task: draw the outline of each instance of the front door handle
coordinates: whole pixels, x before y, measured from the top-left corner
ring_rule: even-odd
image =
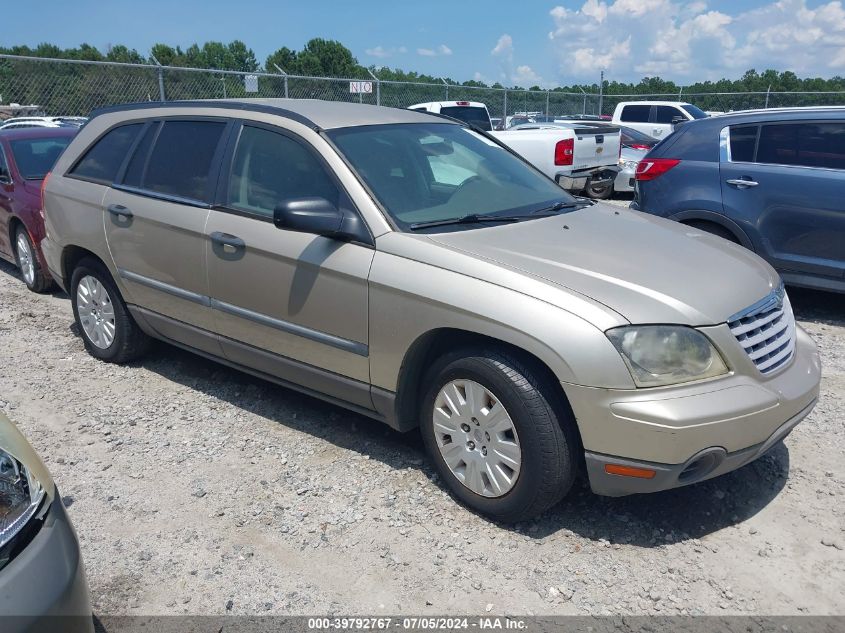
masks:
[[[107,207],[107,209],[110,214],[119,218],[124,218],[128,220],[133,217],[133,213],[126,207],[122,205],[118,204],[112,204]]]
[[[230,251],[239,250],[245,248],[245,242],[240,238],[236,236],[220,232],[213,232],[210,236],[212,241],[216,244],[220,245]]]
[[[748,179],[730,179],[726,180],[727,184],[733,185],[741,189],[746,188],[758,186],[758,182]]]

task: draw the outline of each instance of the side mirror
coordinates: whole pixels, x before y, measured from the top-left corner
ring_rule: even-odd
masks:
[[[687,122],[687,119],[681,116],[676,116],[672,118],[671,124],[675,127],[676,127]]]
[[[12,184],[12,180],[10,174],[4,169],[0,167],[0,184],[7,185]]]
[[[353,240],[367,243],[372,241],[368,231],[356,214],[345,212],[323,197],[305,197],[285,200],[279,203],[274,210],[273,223],[278,228],[298,232],[309,233],[342,240]]]

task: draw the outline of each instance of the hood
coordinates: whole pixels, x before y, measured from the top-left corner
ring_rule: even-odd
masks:
[[[549,218],[479,229],[427,235],[433,242],[585,295],[617,312],[632,323],[677,323],[697,326],[718,324],[767,295],[780,281],[774,269],[750,251],[702,231],[649,215],[600,204]]]

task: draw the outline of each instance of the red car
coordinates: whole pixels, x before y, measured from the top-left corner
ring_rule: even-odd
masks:
[[[40,246],[45,233],[41,199],[41,187],[44,177],[52,168],[61,153],[78,131],[76,127],[61,128],[26,128],[0,130],[0,257],[17,265],[27,286],[35,292],[44,292],[54,285],[46,266]]]

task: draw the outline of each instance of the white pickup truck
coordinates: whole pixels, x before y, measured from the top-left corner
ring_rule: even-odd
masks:
[[[581,192],[588,187],[593,191],[600,191],[604,186],[611,187],[618,171],[621,146],[620,128],[608,126],[598,127],[585,124],[563,124],[553,127],[524,125],[502,131],[493,131],[489,133],[557,182],[563,188],[572,192]],[[488,110],[483,103],[460,101],[419,103],[408,108],[458,118],[486,131],[490,130]]]
[[[658,139],[665,138],[673,132],[676,126],[692,120],[705,118],[709,115],[692,104],[683,102],[661,101],[628,101],[617,104],[612,119],[613,125],[623,125],[637,130]]]

